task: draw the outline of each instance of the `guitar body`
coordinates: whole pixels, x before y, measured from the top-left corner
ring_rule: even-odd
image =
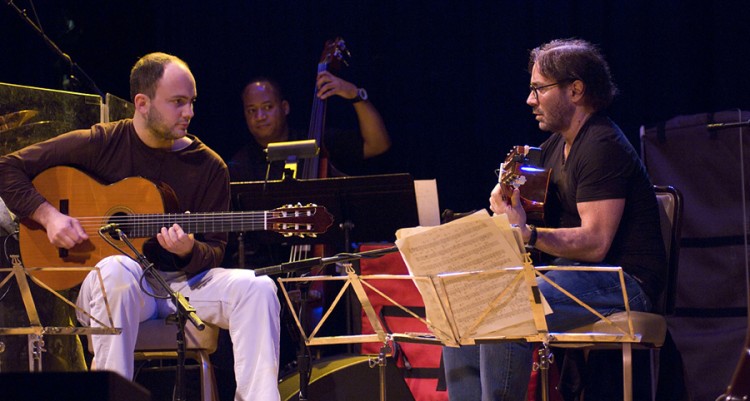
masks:
[[[526,184],[520,187],[521,202],[523,207],[526,212],[528,221],[536,225],[545,226],[545,217],[544,212],[550,176],[550,170],[528,169],[524,173],[527,180]]]
[[[39,224],[27,219],[21,221],[19,235],[21,259],[26,268],[47,267],[91,267],[104,257],[113,255],[118,252],[98,235],[98,229],[108,223],[111,216],[141,214],[164,213],[165,197],[164,191],[148,180],[140,177],[130,177],[111,185],[103,185],[84,173],[70,167],[56,167],[40,173],[33,181],[35,188],[54,206],[69,215],[78,218],[86,216],[100,216],[96,218],[87,218],[81,222],[90,239],[68,250],[60,250],[53,247],[50,243],[45,230]],[[71,288],[81,282],[89,271],[71,269],[70,271],[32,271],[31,274],[55,289]],[[132,238],[132,243],[140,249],[146,238]]]

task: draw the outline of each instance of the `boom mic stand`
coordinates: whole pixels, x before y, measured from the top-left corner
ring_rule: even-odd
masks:
[[[111,236],[124,242],[136,256],[136,260],[144,270],[144,274],[149,274],[169,296],[176,308],[174,316],[178,328],[177,335],[177,367],[175,380],[176,394],[175,401],[186,401],[184,384],[185,370],[185,354],[186,350],[185,333],[186,320],[188,320],[199,330],[203,330],[205,325],[195,312],[195,309],[189,304],[187,299],[180,293],[171,289],[171,288],[161,275],[154,271],[154,265],[139,251],[136,248],[121,229],[117,228],[116,224],[110,224],[100,228],[100,234],[107,232]]]
[[[378,249],[357,253],[341,253],[331,257],[316,257],[293,262],[288,262],[264,268],[254,269],[256,276],[282,274],[295,272],[304,270],[309,271],[315,268],[321,268],[326,265],[345,262],[367,258],[374,258],[382,256],[386,254],[398,251],[397,247],[393,246],[388,248]],[[299,383],[300,387],[298,401],[308,401],[308,388],[310,377],[310,358],[305,341],[304,335],[300,335],[299,341],[298,362]],[[300,310],[298,314],[300,326],[304,329],[306,325],[307,303],[308,290],[310,285],[310,282],[301,282],[298,286],[300,293]]]
[[[80,84],[80,82],[75,74],[78,74],[83,77],[86,84],[98,95],[103,99],[105,98],[104,93],[100,90],[92,79],[74,62],[70,56],[62,51],[44,32],[41,27],[36,24],[26,15],[26,11],[20,9],[14,4],[12,0],[6,0],[7,5],[14,9],[20,17],[25,22],[37,33],[48,47],[59,57],[63,60],[68,67],[70,71],[69,77],[71,81],[76,84]]]

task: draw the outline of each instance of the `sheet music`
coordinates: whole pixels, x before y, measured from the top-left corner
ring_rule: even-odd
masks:
[[[414,280],[424,299],[428,321],[438,330],[434,334],[448,345],[456,345],[469,337],[474,338],[501,332],[511,327],[520,327],[527,333],[534,328],[527,289],[522,277],[523,249],[520,230],[511,227],[506,215],[489,216],[485,210],[436,227],[417,227],[398,230],[396,243],[412,276],[429,276],[432,281]],[[446,338],[446,333],[451,333],[454,338]]]
[[[411,275],[420,276],[435,275],[447,272],[465,272],[483,270],[499,267],[521,266],[523,262],[516,235],[520,237],[519,229],[512,229],[506,215],[489,216],[486,211],[479,211],[471,215],[439,226],[404,228],[396,232],[396,243],[404,258]]]

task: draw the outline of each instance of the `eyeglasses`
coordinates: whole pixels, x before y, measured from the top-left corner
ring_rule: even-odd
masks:
[[[536,86],[532,84],[529,85],[529,89],[534,95],[536,101],[538,102],[539,98],[539,92],[540,90],[556,86],[557,85],[559,85],[563,82],[557,82],[549,84],[540,86]]]

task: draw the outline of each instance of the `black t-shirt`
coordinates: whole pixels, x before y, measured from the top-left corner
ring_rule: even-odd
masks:
[[[602,263],[621,267],[640,282],[642,287],[653,301],[662,288],[666,277],[666,258],[660,227],[658,205],[653,187],[637,153],[617,125],[606,116],[594,115],[583,126],[574,141],[567,159],[563,161],[564,139],[558,134],[554,134],[541,145],[543,166],[551,169],[550,186],[545,207],[545,220],[554,227],[578,227],[581,223],[576,204],[580,202],[625,198],[623,215],[609,251]]]

